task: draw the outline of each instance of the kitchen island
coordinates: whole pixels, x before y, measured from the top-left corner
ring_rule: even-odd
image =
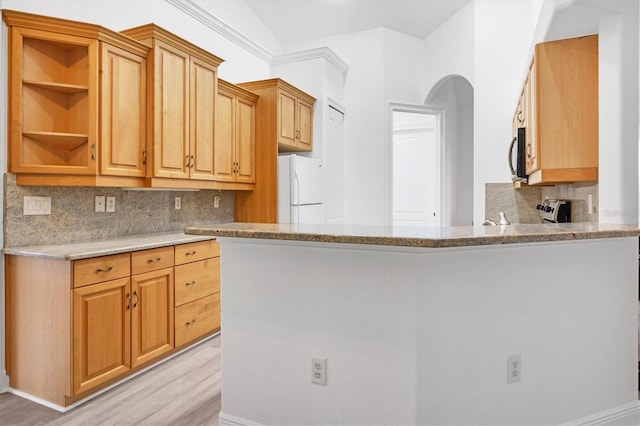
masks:
[[[638,226],[585,224],[516,225],[487,227],[423,228],[245,224],[214,225],[186,229],[189,234],[216,236],[221,243],[222,366],[223,372],[221,424],[517,424],[600,423],[639,413],[637,386],[638,235]],[[327,359],[327,385],[312,384],[312,358]],[[509,356],[520,356],[519,380],[509,384]]]

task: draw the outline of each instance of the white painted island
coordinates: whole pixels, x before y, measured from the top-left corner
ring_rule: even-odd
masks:
[[[221,424],[527,424],[600,423],[638,414],[638,226],[566,224],[439,228],[402,228],[242,224],[189,227],[187,233],[217,236],[221,243],[222,369],[223,379]],[[327,358],[327,386],[311,384],[311,357]],[[521,355],[521,381],[507,383],[508,356]]]

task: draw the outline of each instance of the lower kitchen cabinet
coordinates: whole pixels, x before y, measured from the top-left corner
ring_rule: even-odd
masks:
[[[212,240],[72,261],[15,255],[5,255],[7,370],[12,388],[60,406],[67,406],[153,362],[219,329],[220,325],[219,312],[219,244]]]
[[[198,243],[198,251],[176,250],[175,283],[175,343],[176,347],[182,346],[195,340],[205,334],[220,328],[220,258],[219,243],[211,240]],[[189,262],[179,265],[180,262]]]
[[[140,365],[170,351],[174,346],[173,273],[173,268],[168,268],[132,276],[132,288],[130,305],[131,313],[131,350],[132,368]]]
[[[131,368],[130,353],[130,325],[131,321],[130,308],[130,278],[122,278],[117,280],[81,287],[73,290],[73,394],[79,394],[107,382],[128,372]]]

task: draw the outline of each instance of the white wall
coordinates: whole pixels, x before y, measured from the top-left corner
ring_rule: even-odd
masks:
[[[599,223],[638,223],[638,54],[639,50],[638,19],[638,1],[629,1],[624,12],[610,16],[603,16],[599,22],[599,100],[600,104],[599,133]]]
[[[475,2],[474,55],[474,157],[474,223],[480,224],[484,221],[485,189],[485,182],[510,182],[511,176],[507,161],[507,150],[512,136],[511,121],[517,100],[523,81],[523,71],[528,64],[530,44],[534,33],[540,1],[485,0]]]
[[[319,40],[307,45],[300,45],[296,48],[305,49],[314,46],[327,46],[339,56],[349,66],[344,85],[344,104],[346,108],[344,132],[344,163],[345,223],[382,224],[385,220],[383,211],[385,191],[385,151],[386,111],[383,85],[385,68],[384,47],[384,40],[387,30],[381,28],[328,39]]]
[[[560,424],[619,407],[637,408],[637,238],[519,244],[445,249],[420,249],[223,238],[222,290],[223,364],[223,410],[220,424],[425,424]],[[327,357],[327,387],[310,384],[310,357]],[[521,382],[507,384],[507,355],[522,354]],[[544,265],[552,280],[541,280],[537,274],[522,274],[531,264]]]

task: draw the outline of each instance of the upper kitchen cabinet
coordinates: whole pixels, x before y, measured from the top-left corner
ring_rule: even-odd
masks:
[[[154,187],[177,188],[217,188],[215,180],[215,156],[214,145],[217,89],[218,85],[217,68],[223,60],[210,53],[153,24],[142,26],[122,31],[122,33],[139,41],[151,48],[148,63],[148,79],[151,83],[148,88],[148,123],[149,135],[148,150],[150,154],[148,158],[149,167],[147,185]]]
[[[26,185],[140,186],[144,184],[146,145],[146,60],[149,48],[123,35],[95,25],[7,10],[3,10],[3,18],[9,29],[9,112],[8,171],[17,174],[17,184]]]
[[[235,192],[234,202],[234,217],[236,222],[276,223],[278,215],[278,173],[277,166],[278,152],[295,150],[300,151],[310,151],[312,147],[312,115],[315,99],[281,79],[273,79],[237,84],[241,87],[259,96],[256,105],[256,168],[254,189],[250,191]]]
[[[279,152],[300,151],[312,151],[313,112],[314,98],[286,82],[278,78],[274,79],[242,83],[238,85],[259,95],[260,99],[258,103],[258,134],[265,134],[269,144],[274,138]]]
[[[255,125],[255,112],[258,96],[239,87],[223,80],[218,80],[218,96],[216,108],[216,133],[214,149],[215,155],[215,177],[217,181],[243,183],[255,183],[255,142],[256,138]]]
[[[597,181],[598,175],[598,40],[597,35],[586,36],[537,44],[514,117],[514,129],[523,126],[526,130],[524,156],[529,185],[567,183],[583,181]]]

